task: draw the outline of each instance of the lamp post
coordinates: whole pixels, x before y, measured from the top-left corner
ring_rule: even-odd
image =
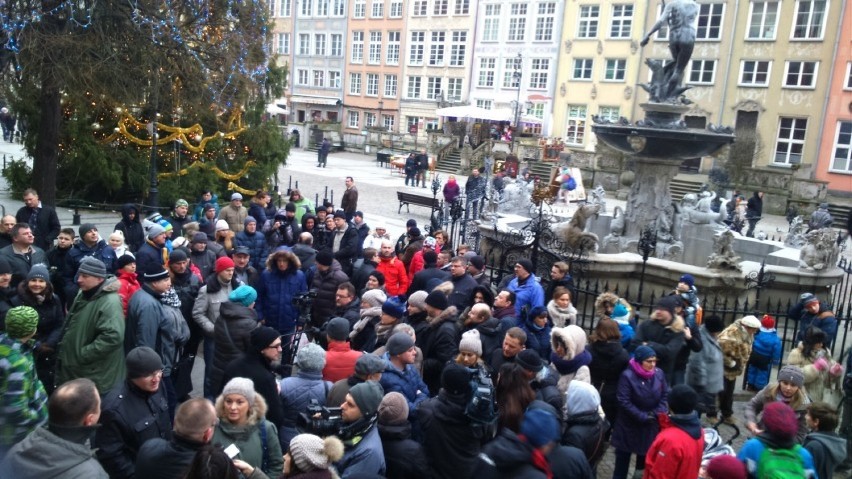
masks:
[[[156,124],[159,114],[155,112],[152,117],[151,121],[147,126],[148,132],[152,140],[152,144],[149,169],[149,184],[148,205],[153,213],[158,206],[158,178],[157,155],[157,145],[158,139],[157,126]]]
[[[378,100],[378,116],[377,120],[379,128],[379,144],[378,149],[382,149],[383,145],[382,140],[382,130],[383,132],[382,117],[383,107],[384,105],[383,100]]]
[[[519,129],[520,115],[521,108],[520,107],[520,101],[522,73],[521,69],[522,63],[522,54],[519,52],[515,60],[513,67],[514,71],[512,75],[513,80],[517,82],[517,94],[515,102],[515,108],[514,129],[511,142],[510,151],[514,153],[514,148],[517,134]]]

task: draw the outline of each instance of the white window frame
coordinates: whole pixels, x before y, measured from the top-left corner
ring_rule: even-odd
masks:
[[[388,31],[388,38],[385,61],[387,65],[399,65],[401,43],[401,37],[402,33],[399,31]]]
[[[367,128],[371,128],[376,126],[377,122],[376,114],[372,112],[364,112],[364,127]]]
[[[827,21],[830,10],[830,4],[829,0],[797,0],[795,6],[790,37],[790,41],[820,41],[824,39]],[[825,7],[821,15],[822,17],[819,26],[819,35],[815,36],[810,35],[810,31],[815,27],[811,25],[814,15],[814,6],[818,3],[824,3]],[[805,31],[805,35],[797,36],[799,29],[798,21],[801,14],[800,9],[806,4],[811,6],[805,14],[807,17],[807,24],[802,27]]]
[[[576,81],[592,81],[593,79],[594,58],[574,58],[571,67],[571,80]],[[584,76],[577,76],[578,67],[581,70]],[[577,63],[582,61],[582,64]]]
[[[833,145],[831,158],[829,168],[829,172],[844,174],[852,174],[852,121],[848,120],[838,120]],[[846,162],[846,168],[838,168],[834,165],[839,158]],[[848,131],[843,134],[844,144],[840,145],[841,135],[841,130],[843,125],[847,125]],[[845,149],[845,158],[838,157],[839,149]]]
[[[382,123],[383,129],[387,131],[392,132],[394,128],[395,118],[394,114],[388,115],[382,114]]]
[[[353,31],[353,36],[351,48],[350,53],[350,63],[363,64],[364,58],[364,41],[365,35],[364,31]]]
[[[769,60],[746,60],[748,59],[740,61],[740,72],[738,80],[738,86],[745,87],[768,87],[770,81],[773,61]],[[765,64],[765,81],[761,82],[757,81],[758,76],[763,74],[763,71],[759,68]],[[753,64],[754,68],[750,71],[746,71],[747,64]],[[753,81],[749,82],[746,81],[746,75],[749,75]]]
[[[277,37],[276,52],[280,55],[290,55],[290,33],[288,32],[286,33],[277,33]]]
[[[379,97],[379,75],[375,73],[367,73],[366,83],[365,96],[370,97]]]
[[[588,111],[586,105],[568,105],[566,113],[566,130],[563,138],[567,144],[578,146],[583,146],[585,141],[585,132],[588,120]]]
[[[384,18],[384,0],[372,0],[371,7],[371,13],[370,18]]]
[[[499,41],[500,25],[501,4],[492,4],[485,4],[485,14],[483,26],[482,41],[485,42],[494,42]]]
[[[610,28],[608,34],[608,38],[621,40],[626,39],[630,39],[632,32],[632,24],[634,9],[632,4],[613,4],[611,10]],[[629,10],[629,14],[624,13]]]
[[[599,111],[598,115],[600,118],[614,122],[618,121],[620,117],[620,106],[599,106]]]
[[[313,14],[313,0],[302,0],[301,3],[299,13],[299,17],[305,18],[306,17],[311,17]]]
[[[576,38],[581,39],[592,39],[597,38],[600,26],[600,5],[596,4],[591,5],[581,5],[578,17],[578,26],[576,32]]]
[[[343,17],[345,14],[345,5],[344,0],[332,0],[331,11],[331,17]]]
[[[341,79],[342,75],[341,71],[337,70],[328,70],[328,88],[335,88],[339,89],[343,86],[341,84],[343,80]]]
[[[479,68],[477,86],[485,88],[493,88],[495,85],[497,59],[493,57],[479,57]]]
[[[447,92],[446,101],[459,101],[463,99],[464,78],[454,78],[452,77],[447,79]]]
[[[411,2],[412,8],[412,16],[417,17],[423,17],[427,16],[428,8],[428,0],[415,0]]]
[[[481,108],[487,110],[491,110],[493,107],[493,100],[489,99],[477,99],[475,104],[477,108]]]
[[[554,2],[543,2],[538,4],[535,28],[533,40],[537,42],[553,40],[553,33],[555,21],[556,3]]]
[[[788,89],[799,89],[812,90],[816,88],[818,77],[820,62],[818,61],[785,61],[785,70],[781,88]],[[808,85],[803,83],[806,73],[804,73],[806,66],[811,64],[813,65],[813,72],[811,76],[811,81]],[[797,75],[797,80],[795,84],[788,83],[789,77],[791,75]]]
[[[384,97],[389,98],[396,98],[398,94],[398,77],[395,75],[391,75],[385,74],[384,91]]]
[[[469,15],[470,11],[470,0],[454,0],[454,15]]]
[[[291,11],[292,5],[291,0],[281,0],[279,4],[279,17],[291,17]]]
[[[626,81],[626,68],[627,64],[626,59],[620,58],[606,58],[604,62],[603,82],[612,82],[617,83]],[[611,71],[612,73],[612,77],[608,78]]]
[[[362,19],[366,18],[366,0],[354,0],[353,7],[353,19]]]
[[[766,0],[760,1],[754,0],[749,3],[749,9],[748,22],[745,35],[746,40],[753,41],[774,41],[777,36],[779,15],[781,2],[774,0]],[[760,34],[757,36],[751,36],[753,26],[758,26]],[[757,5],[761,5],[759,13],[756,10]],[[770,25],[771,25],[771,32],[765,32]],[[772,25],[769,22],[771,17],[774,17]],[[770,11],[774,9],[774,12]]]
[[[433,16],[444,16],[448,15],[449,11],[449,0],[434,0],[433,7]]]
[[[528,88],[538,90],[547,89],[549,79],[550,59],[546,58],[532,58],[530,61],[529,77]]]
[[[440,99],[443,91],[443,77],[438,77],[428,76],[426,84],[426,99],[433,100]]]
[[[382,31],[370,31],[370,37],[368,57],[368,64],[373,65],[377,65],[381,64],[382,50]]]
[[[325,80],[326,75],[324,70],[316,69],[318,70],[313,70],[313,81],[312,86],[318,88],[322,88],[326,87]]]
[[[692,59],[689,65],[685,83],[696,85],[711,85],[714,83],[715,79],[716,70],[718,63],[715,59]],[[710,72],[710,78],[709,80],[705,78],[708,64],[711,65]],[[693,73],[697,72],[700,78],[696,80],[693,79]],[[700,71],[695,69],[700,66]]]
[[[450,38],[451,36],[451,45],[449,62],[449,66],[454,67],[461,67],[465,66],[466,61],[467,31],[465,30],[459,30],[457,31],[451,31]]]
[[[445,62],[445,51],[446,31],[432,31],[430,37],[428,66],[444,66]]]
[[[335,57],[341,57],[343,54],[343,47],[342,49],[343,41],[343,34],[335,34],[331,34],[331,39],[330,56]]]
[[[348,110],[348,120],[347,124],[348,128],[353,128],[358,129],[360,121],[360,112],[352,110]]]
[[[696,42],[701,41],[718,41],[722,40],[726,5],[725,3],[705,3],[698,5],[699,12],[696,18]],[[712,33],[714,29],[718,29],[718,33],[714,36]],[[702,25],[702,20],[706,20],[709,23],[706,25]],[[705,9],[710,10],[705,12]],[[716,11],[718,8],[720,11]]]
[[[422,95],[422,76],[408,76],[407,79],[406,94],[406,98],[413,99],[420,99]]]
[[[526,17],[528,10],[528,5],[525,3],[511,3],[510,8],[509,25],[508,30],[507,41],[512,42],[521,42],[525,41],[526,35]]]
[[[777,165],[788,166],[794,164],[800,164],[804,154],[804,150],[807,133],[807,118],[793,117],[779,117],[778,127],[776,134],[776,142],[772,157],[772,164]],[[786,120],[791,120],[791,125],[790,132],[786,137],[782,138],[782,126]],[[786,151],[782,153],[785,161],[778,161],[779,150],[784,143]],[[803,129],[798,126],[800,122],[804,122],[804,128],[800,138],[796,138],[796,132]],[[798,161],[792,161],[795,155],[799,156]],[[799,150],[799,154],[791,153],[795,150]]]
[[[402,18],[403,14],[403,4],[402,0],[391,0],[389,14],[389,18]]]
[[[362,78],[361,73],[350,72],[349,77],[349,85],[348,94],[360,96],[362,89]]]
[[[520,84],[520,79],[514,77],[515,67],[517,60],[514,56],[509,58],[504,58],[503,65],[503,77],[502,88],[507,89],[518,89]],[[519,71],[523,71],[523,65],[521,65]]]
[[[297,85],[304,86],[309,86],[309,71],[306,69],[297,69]]]
[[[299,36],[299,55],[305,56],[309,56],[311,51],[311,35],[308,33],[300,33]]]
[[[330,5],[330,0],[317,0],[316,16],[321,17],[328,17]]]
[[[277,0],[268,0],[268,2],[269,14],[270,18],[274,18],[278,16],[277,13]]]
[[[325,56],[327,49],[327,39],[326,34],[322,33],[322,34],[316,33],[318,34],[314,34],[314,54],[318,56]]]
[[[411,31],[409,35],[410,39],[409,46],[408,65],[415,66],[420,66],[424,65],[426,38],[426,31]]]

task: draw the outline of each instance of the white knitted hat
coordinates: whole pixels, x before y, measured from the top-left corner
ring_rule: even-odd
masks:
[[[226,384],[222,392],[222,397],[232,394],[238,394],[244,396],[249,403],[250,407],[254,407],[255,395],[255,391],[253,382],[251,379],[239,377],[235,377]]]
[[[333,463],[339,460],[343,456],[344,446],[340,440],[334,436],[329,436],[324,439],[311,434],[300,434],[292,439],[289,446],[289,452],[294,462],[300,471],[304,472],[308,472],[319,469],[329,469]]]
[[[475,329],[473,329],[464,333],[459,344],[459,351],[473,352],[478,356],[482,357],[482,346],[479,331]]]

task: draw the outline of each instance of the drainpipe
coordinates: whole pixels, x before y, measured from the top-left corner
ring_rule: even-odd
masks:
[[[638,95],[640,76],[641,67],[643,56],[643,47],[639,46],[638,48],[639,56],[639,61],[637,68],[635,79],[633,84],[634,92],[634,101],[632,102],[630,119],[631,118],[636,122],[635,114],[636,116],[636,108],[638,104]],[[643,21],[643,28],[647,28],[647,21],[649,13],[651,9],[650,4],[645,10]]]
[[[827,113],[833,79],[830,77],[827,85],[825,91],[822,114],[821,119],[824,120],[819,122],[818,147],[816,154],[816,162],[819,163],[822,151],[822,140],[825,128],[825,120]],[[838,17],[837,24],[837,33],[835,36],[835,41],[832,58],[834,68],[839,68],[838,63],[836,62],[840,39],[842,23],[845,16],[845,11],[847,2],[841,2],[841,13]],[[816,171],[813,172],[815,175]]]
[[[728,81],[724,82],[720,99],[720,105],[718,110],[719,114],[718,122],[721,126],[723,119],[723,115],[728,86],[731,83],[739,83],[735,80],[734,82]],[[731,72],[731,63],[733,55],[732,54],[736,40],[735,38],[731,38],[727,57],[726,72]],[[736,0],[735,5],[735,10],[733,22],[733,29],[737,28],[736,27],[739,14],[739,10],[740,0]],[[736,70],[738,73],[739,69]]]

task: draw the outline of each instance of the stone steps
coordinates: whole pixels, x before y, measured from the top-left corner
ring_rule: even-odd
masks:
[[[670,192],[673,201],[680,201],[686,193],[696,193],[700,190],[702,183],[704,182],[698,179],[686,178],[681,178],[675,177],[670,184]]]

